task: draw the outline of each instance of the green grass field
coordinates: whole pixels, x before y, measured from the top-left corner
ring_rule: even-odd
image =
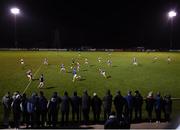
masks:
[[[34,51],[0,51],[0,86],[1,88],[0,97],[4,97],[2,96],[9,91],[11,92],[18,91],[23,92],[30,81],[27,79],[26,74],[27,70],[32,69],[33,74],[36,74],[34,78],[39,78],[40,74],[44,73],[45,81],[45,88],[40,90],[44,91],[45,95],[49,98],[55,90],[58,92],[61,97],[65,90],[71,95],[74,90],[78,90],[77,91],[80,96],[84,90],[88,90],[90,96],[95,92],[101,97],[104,95],[107,89],[110,89],[113,95],[119,89],[124,96],[128,90],[132,90],[134,95],[134,90],[139,90],[145,98],[149,91],[155,92],[160,91],[162,95],[167,94],[171,94],[173,98],[180,98],[180,53],[156,52],[147,53],[137,52],[112,52],[110,56],[108,54],[107,52],[81,52],[81,56],[78,56],[78,52],[60,52],[44,51],[40,52]],[[70,67],[72,60],[70,59],[74,58],[81,63],[81,67],[78,73],[83,79],[74,83],[72,81],[72,71]],[[37,87],[40,81],[36,80],[31,82],[29,86],[26,90],[28,97],[33,91],[38,92],[40,91]],[[100,75],[98,69],[102,68],[106,70],[107,75],[112,76],[106,80]],[[174,114],[175,116],[180,109],[180,102],[176,101],[173,106]],[[60,64],[64,62],[67,72],[65,73],[60,72]],[[134,56],[137,58],[139,65],[137,66],[132,66],[132,59]],[[112,67],[109,67],[106,62],[111,56],[112,63]],[[48,58],[49,65],[42,65],[44,58]],[[88,58],[89,66],[84,65],[84,58]],[[172,61],[169,65],[167,62],[167,58],[169,55],[172,59]],[[20,60],[22,58],[24,59],[25,65],[20,65]],[[153,59],[156,55],[158,58],[157,62],[153,63]],[[98,57],[102,57],[102,63],[100,64],[97,59]],[[0,112],[2,116],[2,108]]]

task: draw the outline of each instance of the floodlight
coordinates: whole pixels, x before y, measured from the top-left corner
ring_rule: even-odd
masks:
[[[172,18],[176,16],[178,14],[174,11],[169,11],[168,15],[170,19],[171,18]]]
[[[13,8],[10,9],[10,10],[12,14],[16,15],[20,13],[20,9],[15,7]]]

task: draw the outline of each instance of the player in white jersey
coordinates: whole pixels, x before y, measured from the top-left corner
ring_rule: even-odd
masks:
[[[112,66],[112,61],[110,60],[108,60],[107,63],[108,66]]]
[[[20,59],[20,63],[23,65],[24,64],[24,60],[22,59]]]
[[[167,60],[168,64],[173,60],[168,56]]]
[[[77,62],[77,71],[81,70],[80,69],[80,64],[81,63]]]
[[[89,59],[85,58],[85,64],[88,65],[88,60]]]
[[[155,56],[153,59],[153,62],[156,62],[158,59],[159,58]]]
[[[65,72],[65,68],[64,64],[61,64],[60,69],[61,72]]]
[[[72,60],[71,67],[70,67],[72,70],[75,64],[75,59],[73,57]]]
[[[81,53],[79,52],[78,51],[78,56],[81,57]]]
[[[48,59],[46,57],[44,60],[44,64],[47,65],[48,65]]]
[[[98,62],[101,63],[102,58],[100,57],[98,57]]]
[[[32,71],[30,70],[29,69],[26,73],[29,80],[30,82],[32,79]]]
[[[104,70],[100,69],[99,70],[100,74],[105,78],[107,78],[106,73]]]
[[[133,57],[133,65],[138,65],[136,57]]]

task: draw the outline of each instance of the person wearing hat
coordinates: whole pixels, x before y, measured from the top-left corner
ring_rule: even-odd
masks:
[[[117,91],[117,93],[115,97],[114,98],[114,104],[117,115],[117,119],[120,120],[122,116],[123,109],[125,105],[126,102],[124,97],[121,95],[120,91]]]
[[[141,121],[142,117],[142,112],[143,98],[139,92],[138,90],[135,91],[134,102],[135,116],[135,121]]]
[[[82,97],[82,108],[83,116],[84,124],[87,124],[89,120],[89,116],[91,101],[91,97],[88,95],[87,90],[85,90]]]
[[[63,126],[64,124],[65,123],[68,123],[69,119],[69,115],[70,103],[70,99],[67,92],[65,90],[64,95],[65,96],[61,97],[61,110],[62,115],[61,118],[62,116],[61,120]],[[64,122],[64,116],[66,116],[66,117],[65,120],[66,118],[65,122]]]
[[[91,101],[91,104],[94,118],[94,123],[98,123],[100,118],[101,108],[102,102],[100,98],[98,97],[96,93],[93,93],[93,97]]]
[[[146,110],[148,114],[148,119],[150,123],[152,120],[152,113],[154,105],[154,101],[155,101],[153,96],[153,92],[151,92],[153,91],[149,92],[147,97],[146,100]]]
[[[77,97],[77,94],[76,90],[71,98],[72,113],[72,120],[74,123],[75,119],[75,114],[77,118],[77,121],[81,120],[80,119],[80,113],[81,99],[78,95]]]
[[[9,124],[9,120],[11,109],[12,97],[11,99],[10,93],[9,91],[6,95],[5,93],[5,97],[4,95],[2,99],[3,111],[3,124],[4,128],[8,128]]]
[[[112,99],[113,95],[112,97],[110,90],[107,90],[106,94],[103,98],[103,102],[104,116],[104,121],[108,120],[107,119],[107,116],[108,118],[111,111],[112,103]]]

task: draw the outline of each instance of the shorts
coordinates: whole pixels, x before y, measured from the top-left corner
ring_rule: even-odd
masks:
[[[32,76],[31,75],[27,75],[28,78],[32,78]]]
[[[73,78],[76,78],[77,76],[77,74],[74,74]]]
[[[44,82],[40,82],[40,84],[38,85],[43,86],[44,84]]]

